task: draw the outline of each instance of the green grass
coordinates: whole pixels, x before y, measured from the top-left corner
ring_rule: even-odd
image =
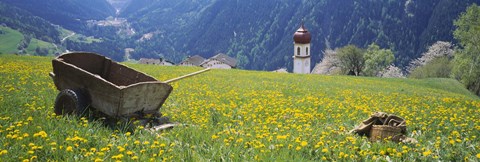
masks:
[[[7,27],[0,26],[0,31],[1,29],[4,33],[5,34],[0,34],[0,52],[8,54],[9,53],[15,53],[18,51],[17,47],[20,42],[24,39],[23,34],[18,31],[12,29]],[[26,49],[26,53],[34,55],[36,53],[35,50],[37,47],[49,49],[49,55],[53,55],[54,52],[55,54],[55,46],[51,43],[36,39],[37,38],[32,38],[30,42],[30,43]]]
[[[53,55],[55,51],[56,50],[54,45],[51,43],[40,40],[33,38],[32,38],[29,45],[26,50],[28,54],[33,54],[37,53],[35,51],[37,47],[41,48],[45,48],[49,50],[49,55]]]
[[[385,161],[389,159],[395,161],[480,161],[480,99],[467,91],[456,80],[446,79],[389,79],[362,77],[285,74],[238,70],[212,70],[203,74],[172,83],[174,89],[160,111],[173,121],[185,124],[163,132],[154,133],[140,128],[130,133],[105,127],[98,121],[53,115],[53,103],[58,92],[48,74],[51,70],[51,58],[43,57],[4,55],[0,57],[0,161],[22,161],[26,160],[39,161],[162,161],[339,161]],[[389,142],[372,143],[367,138],[347,133],[376,110],[395,114],[406,119],[408,136],[418,140],[418,144],[408,144]],[[159,80],[166,80],[202,69],[193,67],[167,67],[126,63],[126,65],[151,75]]]
[[[3,34],[0,34],[0,53],[14,53],[18,51],[17,48],[18,44],[23,40],[23,34],[22,34],[19,32],[10,28],[2,26],[0,26],[0,30],[1,30]]]
[[[72,34],[74,32],[63,28],[60,28],[59,32],[60,30],[60,38],[63,38],[68,36]]]

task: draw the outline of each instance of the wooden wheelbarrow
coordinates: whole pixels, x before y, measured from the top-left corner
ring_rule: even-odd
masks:
[[[73,114],[81,116],[85,116],[92,110],[101,114],[105,117],[115,121],[122,120],[138,119],[143,121],[146,120],[157,119],[152,126],[160,126],[166,123],[165,119],[161,119],[161,114],[159,110],[173,89],[168,83],[211,70],[206,69],[180,77],[163,82],[159,81],[148,75],[115,62],[108,58],[94,53],[84,52],[74,52],[61,55],[52,60],[53,72],[50,73],[56,87],[60,91],[55,100],[54,112],[58,115]]]

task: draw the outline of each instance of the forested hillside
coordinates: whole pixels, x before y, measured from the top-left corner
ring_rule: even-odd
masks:
[[[322,52],[328,45],[332,48],[342,47],[348,44],[354,44],[363,48],[375,41],[380,47],[393,49],[397,58],[397,64],[406,65],[410,59],[418,57],[428,46],[439,40],[452,41],[453,21],[468,5],[479,0],[452,1],[448,0],[431,0],[415,1],[411,0],[389,1],[367,0],[347,0],[337,1],[331,0],[309,1],[293,1],[288,0],[266,1],[245,0],[239,1],[233,0],[211,1],[190,1],[186,0],[171,2],[160,0],[142,0],[131,4],[122,15],[129,18],[137,27],[143,27],[145,33],[150,32],[157,32],[148,43],[137,44],[137,55],[144,55],[150,50],[177,61],[186,55],[200,54],[206,57],[213,55],[218,52],[224,52],[239,59],[240,68],[270,70],[284,66],[291,67],[292,35],[302,20],[313,35],[312,46],[313,58],[316,63],[322,58]]]
[[[99,20],[104,19],[109,16],[113,16],[115,13],[115,9],[105,0],[64,0],[60,1],[56,0],[0,0],[0,1],[17,7],[25,10],[37,16],[49,21],[54,24],[59,25],[67,29],[76,31],[81,32],[86,30],[86,20]]]
[[[7,26],[13,29],[18,30],[25,34],[35,38],[50,42],[60,42],[59,38],[60,34],[58,30],[51,24],[47,21],[36,16],[24,10],[20,9],[16,7],[8,6],[0,1],[0,23],[5,26]]]
[[[110,27],[88,26],[86,21],[82,20],[74,20],[74,18],[83,17],[86,19],[95,18],[94,15],[99,19],[105,19],[94,13],[87,13],[91,16],[75,13],[79,11],[75,11],[64,16],[63,13],[71,12],[64,9],[57,9],[65,6],[82,7],[73,5],[71,0],[67,1],[62,1],[62,3],[46,1],[40,8],[45,8],[40,12],[54,15],[51,17],[45,17],[40,13],[36,13],[32,9],[35,3],[25,3],[5,1],[0,1],[0,25],[2,26],[0,32],[0,42],[9,42],[5,44],[0,44],[1,53],[10,53],[40,55],[50,55],[62,53],[66,50],[70,50],[91,51],[101,53],[116,60],[123,60],[123,49],[122,42],[128,42],[119,40],[114,28]],[[47,19],[69,19],[61,24],[55,24]],[[100,38],[93,42],[88,40],[84,35],[93,36]],[[68,27],[73,26],[72,30],[80,33],[75,33],[71,31],[65,30],[64,26]],[[86,1],[85,4],[90,4],[95,7],[94,1]],[[75,24],[68,24],[69,20],[73,21]],[[66,39],[74,35],[74,39]],[[76,1],[75,3],[80,3],[80,1]],[[96,8],[95,10],[100,10],[100,8]],[[110,6],[107,2],[106,6]]]
[[[404,68],[411,60],[419,57],[433,42],[442,41],[456,43],[452,35],[454,29],[453,22],[471,3],[480,3],[480,0],[464,0],[460,1],[444,0],[340,0],[321,0],[315,1],[299,0],[269,0],[265,1],[249,0],[178,0],[174,1],[164,0],[66,0],[62,1],[50,0],[39,1],[33,0],[0,0],[5,3],[0,6],[2,23],[11,28],[26,32],[41,40],[59,41],[56,31],[48,23],[55,24],[83,35],[95,37],[103,41],[84,42],[68,39],[62,42],[66,49],[99,52],[121,62],[124,58],[124,48],[134,48],[131,59],[163,57],[174,62],[180,62],[188,56],[199,55],[207,58],[221,52],[238,59],[239,69],[271,70],[283,67],[292,68],[292,36],[302,21],[312,35],[312,61],[318,62],[322,59],[324,50],[328,48],[334,49],[352,44],[364,49],[373,42],[384,48],[391,49],[396,56],[395,64]],[[111,16],[129,20],[117,25],[102,25],[101,20]],[[30,23],[41,18],[49,22]],[[39,25],[34,28],[30,25],[22,26],[22,23]],[[90,24],[87,20],[96,20]],[[120,12],[115,14],[115,7]]]

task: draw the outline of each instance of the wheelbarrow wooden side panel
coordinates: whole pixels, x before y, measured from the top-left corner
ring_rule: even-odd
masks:
[[[91,99],[91,106],[111,117],[123,116],[140,111],[158,111],[166,99],[173,89],[170,85],[158,81],[152,77],[112,61],[105,57],[92,53],[72,53],[62,55],[53,60],[52,59],[53,71],[52,77],[58,90],[69,89],[81,89],[87,91]]]
[[[123,97],[121,104],[122,109],[119,109],[119,114],[131,114],[135,112],[139,112],[139,111],[147,113],[158,111],[170,94],[173,89],[170,85],[160,82],[146,82],[142,83],[136,84],[121,89]]]

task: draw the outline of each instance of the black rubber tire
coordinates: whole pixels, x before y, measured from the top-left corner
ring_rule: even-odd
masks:
[[[87,116],[89,111],[88,108],[90,104],[90,100],[87,94],[79,90],[65,89],[60,92],[57,96],[55,101],[54,112],[58,115],[72,115],[83,116]]]

